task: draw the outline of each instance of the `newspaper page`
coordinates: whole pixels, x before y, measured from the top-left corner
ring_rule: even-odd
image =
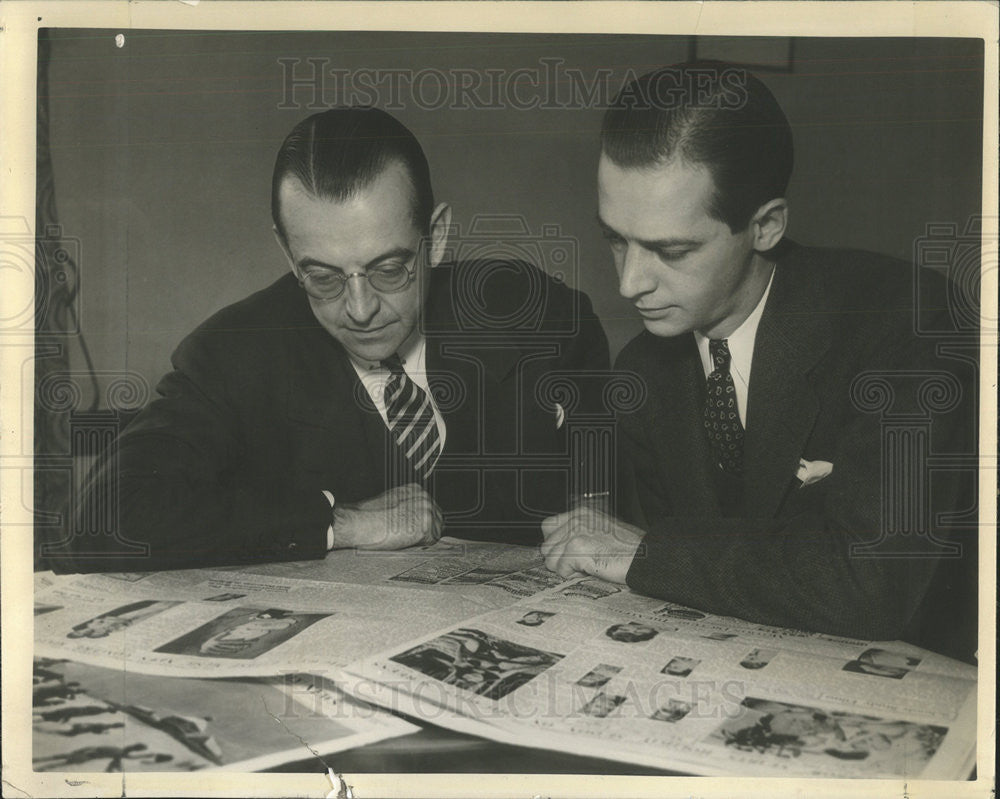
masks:
[[[35,658],[33,670],[32,713],[32,762],[34,770],[86,772],[256,770],[332,753],[417,731],[414,725],[342,694],[321,678],[293,673],[280,678],[237,680],[166,679],[69,661]]]
[[[334,677],[337,668],[418,634],[477,615],[493,605],[459,591],[426,592],[390,584],[365,586],[210,570],[192,570],[176,572],[62,576],[41,573],[35,582],[35,653],[119,669],[124,662],[136,672],[182,677],[270,676],[294,670]]]
[[[633,592],[627,588],[590,577],[576,579],[545,594],[546,602],[572,606],[571,614],[586,616],[611,612],[642,622],[675,625],[680,633],[712,641],[719,640],[768,649],[776,646],[782,650],[810,655],[840,658],[872,643],[864,640],[772,626],[707,613],[673,603],[649,598]],[[920,658],[922,673],[939,673],[945,676],[964,676],[970,673],[975,679],[975,668],[908,643],[892,642],[893,650]]]
[[[381,585],[459,594],[490,607],[502,607],[560,584],[564,580],[546,568],[537,547],[519,546],[502,543],[471,541],[444,537],[433,544],[394,551],[345,550],[333,552],[324,559],[231,567],[245,573],[350,584]]]
[[[45,571],[35,576],[36,652],[116,668],[127,658],[130,667],[145,673],[187,677],[262,676],[292,670],[323,674],[418,634],[548,591],[566,581],[546,569],[537,548],[443,539],[433,545],[395,552],[336,552],[322,560],[236,568],[57,576]]]
[[[495,739],[707,775],[963,779],[970,773],[975,757],[976,668],[903,643],[859,641],[752,624],[638,596],[617,587],[588,579],[418,638],[349,668],[355,679],[343,684],[352,694],[447,726]]]

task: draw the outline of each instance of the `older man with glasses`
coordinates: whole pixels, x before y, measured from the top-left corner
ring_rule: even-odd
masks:
[[[211,317],[181,343],[152,403],[126,429],[83,488],[94,497],[114,496],[110,481],[117,481],[117,523],[113,536],[75,538],[70,553],[51,564],[58,570],[130,570],[320,558],[333,548],[394,549],[433,542],[445,531],[453,535],[527,543],[540,541],[540,519],[567,506],[570,485],[565,426],[567,411],[540,390],[544,378],[600,373],[608,368],[607,341],[586,297],[527,263],[498,259],[447,264],[450,207],[434,203],[427,161],[413,134],[389,114],[372,108],[341,108],[315,114],[294,127],[279,151],[271,184],[274,233],[292,273]],[[120,557],[123,541],[145,546],[148,557]],[[581,382],[578,403],[600,403],[596,381],[590,391]]]

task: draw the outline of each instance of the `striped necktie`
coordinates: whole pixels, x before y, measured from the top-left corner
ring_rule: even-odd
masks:
[[[441,449],[441,441],[429,395],[406,374],[399,356],[395,354],[381,362],[390,372],[390,377],[385,386],[384,392],[388,427],[408,463],[413,475],[418,482],[426,479],[433,469]]]
[[[708,376],[706,386],[707,390],[704,414],[704,424],[719,468],[727,474],[738,476],[742,474],[743,462],[744,429],[739,416],[734,382],[730,369],[731,356],[727,340],[709,340],[709,347],[713,370]]]

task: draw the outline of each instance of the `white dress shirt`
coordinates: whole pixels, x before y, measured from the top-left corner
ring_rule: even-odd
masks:
[[[440,439],[441,448],[443,452],[446,438],[446,427],[430,390],[425,360],[426,340],[422,335],[414,335],[398,352],[405,372],[412,381],[427,393],[434,416]],[[385,386],[391,376],[390,371],[379,362],[358,361],[351,356],[351,363],[384,422],[388,425],[387,409],[385,401]]]
[[[744,322],[730,335],[726,338],[731,356],[730,370],[733,378],[739,414],[742,425],[746,430],[748,415],[748,394],[756,332],[772,285],[774,274],[773,270],[763,295],[754,309]],[[696,330],[694,335],[701,359],[706,379],[713,369],[708,338]]]

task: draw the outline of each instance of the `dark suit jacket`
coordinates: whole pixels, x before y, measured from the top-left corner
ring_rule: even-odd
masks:
[[[709,611],[774,624],[868,639],[907,639],[968,658],[975,647],[975,528],[963,535],[937,515],[974,508],[974,476],[975,364],[937,354],[938,335],[915,335],[914,295],[921,295],[920,328],[942,330],[949,328],[944,282],[922,274],[918,293],[910,266],[870,253],[805,249],[789,243],[780,249],[771,291],[756,335],[749,391],[742,495],[728,511],[720,499],[716,470],[702,423],[705,377],[692,334],[662,339],[645,332],[625,347],[616,368],[636,372],[648,385],[648,402],[620,419],[620,514],[649,532],[626,578],[634,590]],[[795,478],[801,459],[833,463],[831,476],[807,486]],[[965,458],[965,468],[941,468],[920,484],[924,455]],[[900,530],[927,530],[940,541],[960,544],[960,558],[919,534],[899,534]]]
[[[292,274],[265,289],[217,313],[183,341],[172,356],[173,368],[158,385],[159,396],[131,423],[85,487],[93,508],[96,498],[116,505],[115,535],[74,537],[70,553],[51,562],[56,571],[135,570],[324,557],[331,512],[322,490],[331,490],[340,504],[374,497],[400,482],[389,467],[399,452],[342,347],[318,324]],[[565,434],[557,429],[554,403],[539,393],[540,381],[557,371],[583,373],[608,369],[608,343],[586,297],[522,263],[471,262],[431,269],[423,323],[427,343],[426,364],[433,395],[447,427],[446,444],[428,488],[446,515],[447,534],[519,542],[540,541],[539,520],[566,507],[568,487]],[[124,558],[121,538],[148,545],[148,556]]]

